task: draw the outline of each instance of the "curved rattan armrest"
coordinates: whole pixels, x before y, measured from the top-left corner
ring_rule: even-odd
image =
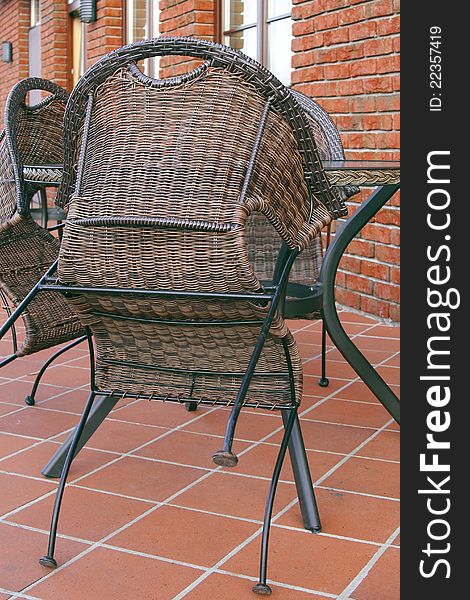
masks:
[[[4,121],[5,139],[12,164],[16,187],[16,203],[18,213],[24,216],[29,214],[30,206],[28,190],[23,171],[23,158],[20,151],[18,141],[18,125],[19,115],[21,110],[31,114],[44,109],[56,100],[66,103],[68,98],[68,93],[62,88],[51,81],[39,78],[33,77],[22,80],[13,87],[8,96],[5,109]],[[36,105],[29,106],[25,104],[26,96],[31,90],[43,90],[51,94]],[[31,131],[29,136],[34,137],[35,132]]]
[[[231,48],[209,41],[184,37],[162,37],[152,40],[146,40],[125,46],[106,55],[84,73],[75,87],[69,100],[64,126],[64,137],[65,151],[64,174],[56,199],[57,205],[64,207],[71,197],[77,177],[76,166],[78,160],[79,150],[77,146],[80,130],[84,122],[89,98],[95,88],[118,70],[144,59],[156,56],[173,55],[187,56],[206,61],[206,66],[225,69],[239,76],[253,87],[271,103],[272,108],[283,116],[290,123],[303,162],[304,174],[312,205],[312,211],[316,208],[317,200],[326,206],[330,215],[329,219],[341,216],[347,213],[345,203],[335,195],[325,175],[313,136],[309,135],[309,124],[307,116],[295,97],[274,75],[254,60]],[[142,74],[142,81],[148,84],[148,78]],[[182,83],[188,76],[181,76]]]

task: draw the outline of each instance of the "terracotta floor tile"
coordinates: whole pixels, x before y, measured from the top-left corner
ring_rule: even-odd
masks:
[[[0,404],[0,416],[2,416],[17,410],[23,407],[16,406],[11,404],[1,403]]]
[[[394,326],[385,326],[378,324],[366,335],[380,337],[393,338],[400,339],[400,327]]]
[[[133,597],[142,600],[155,600],[158,589],[158,600],[170,600],[200,575],[200,571],[165,562],[103,548],[97,548],[68,567],[32,588],[30,594],[37,596],[43,600],[84,600],[84,590],[86,590],[86,600],[128,600]]]
[[[371,570],[365,579],[353,593],[353,597],[357,600],[376,600],[378,597],[381,600],[399,600],[400,596],[400,589],[398,573],[400,568],[399,555],[399,550],[392,548],[388,548]]]
[[[301,343],[316,344],[321,345],[321,333],[320,329],[316,330],[305,330],[299,331],[295,333],[295,338],[297,342]],[[332,342],[328,338],[327,343],[327,347],[332,347]]]
[[[384,431],[363,447],[358,454],[361,456],[399,461],[400,459],[400,439],[399,432],[395,433],[391,431]]]
[[[368,427],[381,427],[388,421],[390,417],[384,408],[378,404],[369,404],[345,401],[333,399],[329,400],[317,407],[308,414],[306,418],[321,421]]]
[[[371,364],[375,365],[389,359],[390,357],[394,355],[396,351],[391,349],[366,349],[362,348],[361,351],[365,356]],[[345,360],[340,353],[335,347],[328,354],[329,359],[338,361]],[[357,338],[353,341],[356,342]]]
[[[57,390],[55,397],[44,398],[36,402],[37,406],[45,408],[63,411],[79,415],[83,412],[88,396],[90,390],[82,388],[81,389],[67,390]]]
[[[212,455],[223,446],[223,440],[217,437],[192,433],[184,431],[176,431],[136,452],[136,456],[143,456],[189,465],[204,467],[212,469],[216,467],[212,459]],[[244,442],[237,442],[237,449],[239,452],[250,445]]]
[[[148,500],[161,501],[199,478],[204,472],[198,469],[172,465],[132,457],[128,457],[121,460],[81,480],[80,485],[110,491]]]
[[[357,376],[355,372],[349,364],[343,361],[327,360],[327,376],[332,378],[339,379],[349,380],[353,379]],[[321,359],[315,359],[304,363],[304,374],[320,378],[321,374]]]
[[[396,385],[400,385],[400,369],[390,366],[382,366],[377,368],[377,371],[381,376],[389,385],[391,384]]]
[[[222,598],[225,600],[253,600],[254,595],[251,589],[255,582],[245,579],[225,574],[213,573],[185,596],[189,600],[204,600]],[[270,585],[273,591],[272,600],[325,600],[325,597],[272,585]]]
[[[374,337],[366,335],[362,335],[355,338],[354,341],[358,348],[365,351],[370,350],[377,350],[394,352],[398,352],[400,348],[398,339],[394,339],[379,337]]]
[[[326,479],[322,484],[323,486],[366,493],[394,498],[399,498],[399,465],[395,463],[389,463],[375,460],[352,457],[343,465]]]
[[[2,559],[0,563],[0,587],[18,592],[45,575],[48,571],[38,563],[39,558],[44,555],[47,549],[47,535],[38,532],[30,531],[0,522],[0,546],[2,550]],[[87,547],[82,544],[74,541],[59,539],[57,549],[56,559],[60,565],[75,556]]]
[[[199,408],[194,412],[188,412],[183,405],[168,402],[141,400],[141,401],[125,407],[118,411],[116,418],[132,422],[171,428],[175,427],[192,419],[208,410],[207,408]]]
[[[270,553],[267,576],[275,581],[330,593],[338,594],[370,559],[377,549],[375,546],[320,536],[307,532],[289,531],[273,527],[270,538]],[[259,536],[223,565],[223,569],[257,577],[259,557],[260,541]]]
[[[174,500],[174,504],[245,518],[259,520],[263,519],[270,481],[266,481],[252,478],[240,477],[226,473],[216,473],[197,484]],[[275,514],[297,496],[295,486],[284,483],[279,483],[277,490],[274,510]]]
[[[274,445],[260,444],[244,454],[240,456],[236,471],[242,473],[271,478],[273,470],[278,453],[279,447]],[[319,478],[343,458],[343,455],[331,454],[323,452],[313,451],[307,450],[307,456],[313,481]],[[294,479],[289,454],[285,459],[281,473],[281,480],[294,481]],[[236,451],[241,447],[236,442]],[[225,470],[230,473],[230,469]]]
[[[344,425],[336,425],[325,423],[319,423],[305,420],[301,418],[300,420],[305,446],[307,449],[323,451],[332,451],[347,454],[370,436],[374,432],[369,429],[365,429]],[[283,434],[279,432],[268,441],[273,442],[280,443]],[[315,413],[315,409],[308,414],[309,417],[313,417]]]
[[[2,458],[21,449],[26,448],[36,442],[34,440],[21,437],[0,432],[0,458]],[[0,470],[5,470],[3,466],[3,462],[0,462]]]
[[[336,379],[332,377],[329,377],[329,385],[326,387],[321,387],[318,383],[319,378],[320,377],[306,374],[304,375],[303,394],[318,396],[322,398],[336,394],[339,396],[345,392],[338,391],[345,386],[349,386],[351,379]],[[300,412],[302,411],[302,403],[301,405]]]
[[[61,445],[50,442],[44,442],[15,456],[0,462],[0,470],[23,474],[41,478],[41,470],[49,461]],[[85,448],[81,450],[72,463],[68,480],[72,480],[93,470],[116,457],[116,455],[105,452],[98,451]]]
[[[20,359],[22,358],[14,360],[10,363],[2,367],[2,376],[9,378],[15,378],[19,377],[28,376],[37,371],[38,363],[32,361],[27,359]],[[0,355],[0,361],[9,356],[12,352],[11,346],[9,346],[4,354]]]
[[[0,488],[2,491],[0,495],[0,516],[47,493],[54,490],[55,486],[52,482],[46,481],[37,481],[14,475],[0,473]]]
[[[33,436],[44,439],[55,435],[71,428],[77,423],[77,416],[46,410],[39,407],[25,407],[25,409],[14,414],[0,417],[0,429],[1,431]]]
[[[72,487],[68,487],[65,492],[60,514],[59,533],[92,541],[97,541],[148,510],[152,505],[144,502],[122,498],[108,494]],[[39,502],[15,514],[8,520],[17,523],[45,530],[49,530],[54,498],[50,497]]]
[[[22,380],[14,380],[0,385],[0,401],[4,403],[26,406],[24,400],[25,396],[29,395],[32,388],[32,384],[30,381]],[[40,401],[54,396],[59,393],[65,391],[65,388],[45,384],[41,384],[38,389],[36,396],[36,400]]]
[[[75,387],[82,386],[89,383],[90,378],[89,373],[87,370],[59,364],[58,365],[52,364],[45,372],[42,379],[43,383],[48,383],[59,386],[70,387]],[[27,376],[27,380],[34,381],[36,374],[35,372]]]
[[[163,506],[109,540],[109,544],[182,561],[208,567],[213,565],[252,534],[259,527],[255,524],[167,506]]]
[[[393,542],[394,545],[398,545],[399,547],[400,543],[400,533],[395,540]]]
[[[142,425],[136,426],[135,424],[115,421],[108,417],[100,426],[87,443],[86,447],[115,452],[126,453],[151,440],[166,432],[167,429]],[[65,435],[57,438],[57,440],[62,442],[67,436]],[[76,425],[79,419],[74,415],[74,425]]]
[[[383,366],[391,366],[400,367],[401,365],[401,363],[400,356],[395,356],[385,361],[385,365]]]
[[[358,400],[356,401],[379,403],[378,399],[376,397],[367,387],[362,381],[358,381],[353,383],[343,390],[336,395],[336,397],[341,399]]]
[[[372,317],[346,310],[341,310],[339,313],[340,322],[345,323],[358,323],[363,324],[363,323],[372,325],[377,324],[378,321]]]
[[[261,439],[282,425],[280,414],[266,414],[266,411],[255,411],[251,409],[246,409],[241,411],[235,433],[235,438],[256,441]],[[188,431],[194,431],[211,435],[224,436],[230,411],[219,409],[207,414],[201,419],[183,428]]]
[[[373,542],[384,543],[399,525],[400,514],[398,502],[317,488],[315,491],[322,527],[324,533],[350,537]],[[286,512],[277,522],[278,524],[304,528],[298,504]]]

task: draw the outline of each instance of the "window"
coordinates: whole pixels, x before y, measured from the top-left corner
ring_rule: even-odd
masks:
[[[291,44],[292,37],[291,0],[223,0],[222,22],[223,34],[223,43],[243,52],[263,64],[275,74],[284,84],[289,85],[291,80],[291,61],[292,57]]]
[[[158,37],[159,33],[159,0],[127,0],[126,5],[126,39],[127,43],[131,43],[142,40]],[[144,61],[143,69],[145,73],[151,77],[158,77],[159,65],[159,57]]]

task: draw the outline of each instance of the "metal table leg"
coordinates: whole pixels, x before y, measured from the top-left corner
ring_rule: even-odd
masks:
[[[344,357],[369,388],[376,396],[395,420],[399,423],[400,419],[400,402],[393,392],[351,340],[344,330],[338,317],[334,296],[336,274],[340,260],[349,243],[391,197],[398,189],[399,185],[385,185],[377,188],[371,195],[368,200],[361,205],[351,218],[347,220],[341,231],[337,234],[325,255],[318,281],[323,285],[323,309],[325,326],[333,342]]]
[[[303,522],[305,529],[317,533],[321,531],[321,524],[316,501],[313,489],[311,477],[298,417],[296,415],[289,442],[289,450],[296,486]],[[282,415],[284,427],[287,427],[290,415],[290,411],[282,411]]]
[[[80,450],[86,443],[101,424],[116,404],[121,397],[116,396],[100,396],[95,400],[87,420],[74,456],[76,456]],[[44,476],[52,478],[56,478],[60,477],[65,459],[75,433],[75,428],[41,471]]]

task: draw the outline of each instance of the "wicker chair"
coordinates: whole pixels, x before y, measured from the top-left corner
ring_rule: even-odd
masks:
[[[332,190],[324,173],[308,118],[297,98],[260,64],[229,48],[209,42],[187,38],[163,38],[129,45],[105,56],[82,76],[69,99],[64,122],[65,168],[56,201],[68,211],[56,277],[49,277],[42,288],[62,293],[78,316],[95,344],[91,391],[65,460],[54,507],[47,555],[40,559],[42,566],[55,567],[54,553],[59,513],[67,475],[96,396],[127,397],[231,407],[223,448],[212,455],[216,465],[236,466],[238,459],[232,448],[237,419],[242,406],[282,412],[285,431],[274,470],[265,514],[259,584],[252,589],[258,594],[270,594],[266,581],[268,536],[275,491],[285,454],[294,431],[297,447],[290,447],[299,498],[306,528],[317,531],[321,530],[297,414],[302,394],[302,363],[295,341],[279,310],[284,302],[290,270],[301,250],[309,249],[321,230],[335,218],[347,214],[342,196]],[[282,243],[268,289],[264,288],[248,256],[246,223],[256,212],[268,220]],[[190,74],[159,81],[144,76],[136,65],[140,60],[157,55],[185,55],[205,61]]]
[[[323,257],[321,234],[313,238],[310,245],[304,249],[293,264],[290,274],[286,297],[283,308],[283,317],[288,318],[298,318],[314,320],[322,318],[322,311],[315,308],[315,302],[309,301],[309,295],[317,284]],[[276,260],[281,240],[276,230],[263,215],[256,213],[251,215],[247,222],[246,237],[249,253],[249,258],[257,275],[264,287],[270,287],[275,268]],[[294,90],[290,91],[306,113],[317,148],[321,160],[344,160],[345,156],[341,138],[334,123],[326,112],[312,99]],[[326,375],[326,329],[322,322],[321,376],[318,384],[324,388],[330,383]],[[360,191],[357,186],[349,186],[334,187],[333,191],[341,201],[345,201]],[[326,246],[328,246],[330,237],[330,227],[328,224]]]
[[[63,89],[49,81],[36,78],[30,78],[17,83],[9,94],[5,111],[5,128],[0,134],[0,287],[2,299],[9,318],[0,331],[0,339],[8,330],[12,330],[13,344],[13,353],[0,362],[0,368],[17,358],[73,340],[70,345],[62,348],[48,360],[38,374],[31,393],[26,399],[27,404],[34,404],[34,396],[40,379],[46,368],[58,355],[83,340],[84,331],[76,316],[59,295],[45,292],[36,297],[38,290],[37,283],[58,257],[59,241],[54,235],[35,222],[30,213],[31,199],[39,189],[43,193],[42,198],[45,202],[44,186],[40,182],[28,183],[24,178],[23,167],[30,164],[59,163],[63,162],[62,121],[68,95]],[[43,90],[51,94],[36,106],[28,106],[25,102],[27,93],[34,89]],[[24,337],[22,343],[18,345],[14,323],[21,316],[24,323]]]

